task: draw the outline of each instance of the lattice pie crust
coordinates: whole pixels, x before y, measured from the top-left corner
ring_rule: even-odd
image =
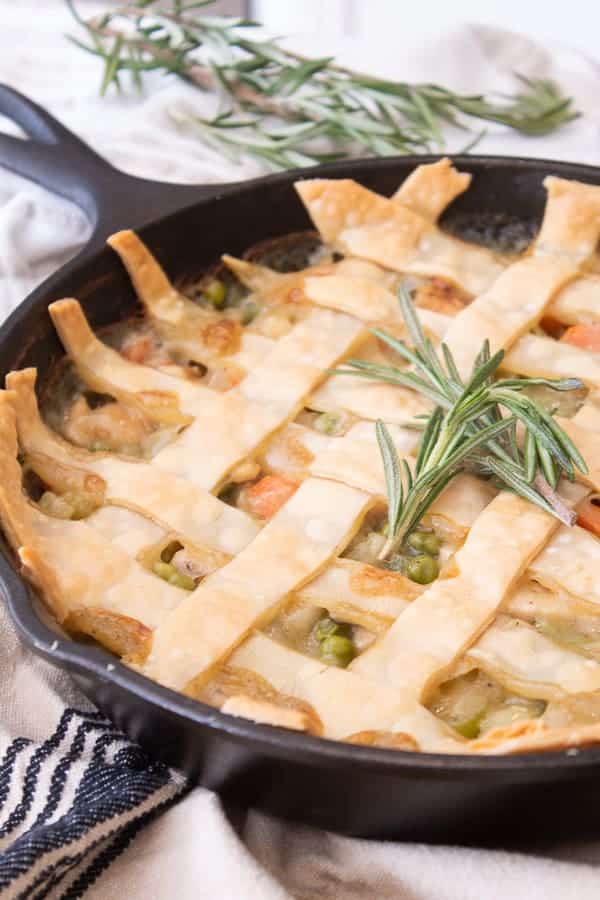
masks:
[[[75,298],[52,303],[50,313],[60,337],[83,382],[161,419],[168,409],[182,430],[147,462],[108,452],[90,452],[67,442],[44,423],[37,408],[34,369],[10,373],[0,397],[0,520],[26,574],[64,628],[98,636],[144,674],[166,686],[219,705],[225,712],[326,737],[414,750],[456,753],[511,753],[600,742],[600,724],[554,728],[534,719],[467,741],[428,710],[423,701],[458,666],[482,669],[522,696],[551,699],[600,691],[600,664],[544,636],[522,618],[523,610],[550,603],[590,615],[600,615],[600,540],[580,527],[569,529],[524,500],[468,476],[459,476],[437,502],[435,511],[461,539],[449,573],[424,589],[402,577],[340,556],[373,504],[385,498],[385,484],[371,420],[379,416],[389,423],[400,453],[410,459],[416,440],[403,426],[427,406],[407,389],[326,374],[340,359],[373,352],[370,324],[403,335],[403,325],[392,285],[395,274],[444,277],[475,298],[454,316],[421,309],[424,325],[437,340],[442,334],[465,374],[484,338],[507,351],[505,368],[520,375],[579,376],[591,389],[589,401],[574,418],[561,422],[588,461],[589,475],[568,494],[573,503],[600,486],[600,416],[593,395],[600,386],[600,356],[532,332],[544,314],[566,323],[600,322],[600,281],[592,265],[600,231],[600,188],[548,177],[546,213],[536,243],[516,262],[446,235],[435,220],[471,180],[445,161],[419,167],[389,200],[347,180],[305,180],[297,184],[298,194],[324,241],[344,257],[341,261],[286,274],[226,256],[227,266],[257,295],[273,304],[293,299],[306,309],[298,323],[278,341],[246,330],[228,358],[246,373],[236,386],[220,392],[125,358],[95,336]],[[345,669],[329,666],[268,637],[264,630],[291,602],[326,608],[331,614],[372,629],[378,637]],[[195,314],[194,303],[179,293],[135,233],[123,231],[108,240],[128,270],[149,320],[160,332],[175,336]],[[260,460],[267,471],[293,472],[302,484],[265,526],[217,497],[233,470],[248,458]],[[99,497],[98,509],[85,519],[72,521],[46,516],[23,492],[19,451],[51,482],[59,477]],[[145,548],[176,539],[213,555],[214,568],[191,593],[158,578],[143,563]],[[348,410],[358,420],[343,437],[321,436],[293,420],[305,405],[317,410]]]

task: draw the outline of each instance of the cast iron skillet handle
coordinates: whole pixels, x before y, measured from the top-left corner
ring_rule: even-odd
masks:
[[[28,134],[29,140],[0,133],[0,164],[75,203],[86,213],[92,222],[93,234],[86,249],[96,249],[110,233],[125,227],[137,228],[146,223],[223,192],[223,185],[181,185],[152,181],[128,175],[115,168],[41,107],[11,87],[0,83],[0,114],[17,123]]]

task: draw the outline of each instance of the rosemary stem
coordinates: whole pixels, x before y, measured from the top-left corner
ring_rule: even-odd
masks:
[[[133,0],[87,20],[76,10],[76,0],[65,0],[78,24],[87,32],[88,43],[75,39],[78,46],[104,62],[103,92],[110,86],[125,88],[120,75],[128,73],[139,90],[143,74],[153,70],[173,75],[204,91],[215,91],[222,100],[219,113],[209,120],[188,116],[189,123],[207,144],[231,152],[251,154],[274,169],[304,166],[334,158],[362,155],[384,156],[431,151],[444,146],[443,124],[468,130],[474,120],[495,121],[526,135],[549,134],[578,116],[571,98],[565,96],[557,85],[545,79],[527,79],[516,76],[520,86],[511,96],[460,95],[442,86],[385,80],[337,65],[329,58],[313,59],[284,48],[277,40],[250,36],[256,22],[234,18],[221,18],[198,12],[208,4],[169,0]],[[197,56],[206,49],[209,57]]]
[[[382,549],[376,558],[380,561],[384,561],[390,557],[401,545],[404,540],[406,533],[406,528],[400,528],[394,537],[388,537]]]
[[[403,515],[403,519],[395,533],[388,536],[384,545],[378,555],[378,560],[383,561],[387,559],[400,548],[408,532],[408,526],[421,500],[421,496],[414,494],[407,502],[405,507],[406,515]]]
[[[574,525],[577,519],[577,514],[570,508],[556,491],[551,486],[542,474],[538,472],[533,483],[539,492],[550,505],[553,509],[557,518],[565,525],[571,527]]]

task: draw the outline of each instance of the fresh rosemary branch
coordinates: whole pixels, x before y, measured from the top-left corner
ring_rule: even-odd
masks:
[[[424,514],[454,476],[465,470],[484,476],[493,476],[503,485],[570,525],[574,523],[575,515],[554,490],[561,475],[573,480],[576,470],[587,472],[586,463],[575,445],[547,410],[523,392],[532,385],[543,385],[560,392],[582,388],[579,379],[506,378],[493,380],[505,353],[501,350],[491,357],[488,341],[484,344],[474,364],[471,376],[466,385],[459,376],[451,351],[443,343],[441,358],[423,332],[409,294],[402,286],[398,298],[414,348],[377,329],[372,332],[412,366],[411,370],[378,365],[361,360],[350,360],[336,371],[412,388],[432,400],[435,405],[432,413],[418,424],[423,430],[413,472],[404,460],[399,460],[391,435],[382,420],[376,423],[376,433],[383,461],[388,497],[388,539],[380,555],[382,559],[394,552],[419,523]],[[517,422],[525,429],[521,445],[517,440]]]
[[[309,59],[282,48],[277,41],[252,38],[258,23],[244,19],[207,16],[198,11],[213,0],[136,0],[85,21],[76,10],[75,0],[65,0],[88,39],[71,38],[76,45],[98,57],[103,63],[102,94],[112,85],[119,90],[125,88],[124,73],[140,89],[148,71],[170,73],[205,91],[218,91],[223,109],[211,119],[188,117],[206,143],[230,155],[250,154],[274,169],[306,166],[334,158],[361,155],[383,156],[430,152],[444,147],[443,124],[465,129],[475,120],[498,122],[527,135],[545,135],[579,116],[571,101],[552,81],[516,76],[521,88],[512,96],[461,95],[435,84],[414,84],[375,78],[334,65],[331,58]]]

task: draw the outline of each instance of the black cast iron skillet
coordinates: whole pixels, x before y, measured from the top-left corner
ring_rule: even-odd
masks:
[[[232,802],[348,834],[417,840],[506,845],[525,840],[591,833],[600,826],[600,749],[507,757],[476,758],[391,751],[333,742],[233,718],[160,686],[124,667],[102,649],[77,643],[57,634],[15,569],[11,555],[5,546],[0,561],[0,588],[22,640],[37,653],[70,672],[87,695],[134,740]],[[23,366],[38,366],[42,385],[62,351],[45,309],[51,301],[67,296],[79,297],[94,327],[122,319],[135,308],[135,296],[117,256],[102,245],[108,234],[123,227],[135,227],[172,277],[210,265],[225,251],[238,255],[256,242],[307,228],[310,223],[291,185],[307,171],[277,175],[244,183],[213,186],[179,186],[138,179],[117,171],[44,111],[9,88],[0,86],[0,113],[16,121],[31,138],[28,142],[0,134],[0,163],[80,205],[93,222],[93,237],[81,253],[30,295],[0,329],[0,375]],[[454,159],[459,168],[474,174],[472,187],[455,202],[444,220],[448,227],[478,237],[511,227],[534,229],[544,206],[543,176],[551,173],[600,185],[600,169],[575,164],[523,159],[467,156]],[[432,157],[401,158],[348,162],[311,169],[307,176],[350,177],[383,194],[390,194],[414,167]]]

